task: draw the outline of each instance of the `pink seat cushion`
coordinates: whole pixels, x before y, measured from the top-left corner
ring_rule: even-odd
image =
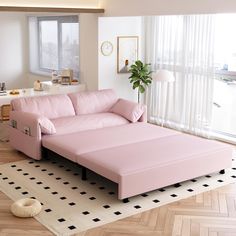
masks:
[[[32,97],[20,98],[12,100],[11,105],[12,103],[13,110],[27,112],[36,114],[41,115],[50,119],[54,119],[60,117],[64,117],[71,116],[75,115],[75,113],[72,103],[70,99],[67,95],[52,95],[50,96],[44,96]]]
[[[86,130],[97,129],[106,127],[117,126],[127,124],[130,122],[128,120],[118,115],[111,113],[98,113],[96,114],[83,115],[68,117],[53,119],[51,120],[55,127],[57,135],[68,134]]]
[[[115,93],[112,89],[104,89],[106,90],[90,91],[82,92],[70,94],[69,95],[72,101],[76,114],[76,115],[89,114],[105,112],[108,112],[111,108],[116,102],[117,101],[117,97]]]
[[[119,99],[116,103],[111,109],[111,112],[113,112],[124,117],[132,122],[136,122],[142,115],[145,111],[145,106],[141,104],[133,102],[123,99]]]
[[[111,148],[99,150],[92,152],[85,153],[77,157],[79,163],[104,176],[116,182],[119,182],[121,176],[128,176],[155,168],[162,168],[166,166],[170,166],[186,161],[189,163],[189,169],[183,170],[181,175],[185,176],[185,171],[191,171],[192,168],[198,168],[195,163],[192,167],[191,165],[191,161],[198,160],[201,166],[206,156],[213,153],[217,153],[219,150],[226,149],[230,149],[227,145],[214,141],[196,137],[194,136],[179,133],[154,139]],[[224,157],[222,157],[222,163],[224,163]],[[178,177],[180,177],[180,173],[178,173]],[[168,179],[168,176],[164,177]]]
[[[123,125],[94,130],[80,131],[82,132],[63,135],[46,136],[42,139],[43,146],[71,160],[76,162],[81,155],[85,153],[92,152],[98,150],[110,148],[134,143],[138,143],[144,141],[168,136],[173,135],[177,135],[179,132],[171,130],[145,123],[132,123],[127,125]],[[55,124],[58,133],[58,126]],[[153,129],[154,126],[157,129]]]

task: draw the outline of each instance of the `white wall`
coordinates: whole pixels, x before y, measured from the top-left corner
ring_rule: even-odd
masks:
[[[111,88],[115,89],[119,97],[122,97],[130,100],[137,101],[137,91],[132,90],[132,86],[129,82],[128,78],[130,74],[117,74],[117,36],[139,36],[139,49],[141,44],[141,17],[103,17],[99,19],[99,85],[99,89]],[[112,42],[113,46],[113,53],[109,56],[102,56],[100,48],[103,41],[108,41]],[[140,55],[141,50],[139,50],[139,54]]]
[[[80,32],[79,30],[80,36],[80,78],[81,82],[86,84],[87,85],[87,89],[91,90],[95,90],[98,89],[98,15],[96,14],[80,14]]]
[[[34,0],[0,0],[0,5],[11,6],[33,6],[52,7],[89,7],[94,8],[98,6],[98,0],[42,0],[38,1]]]
[[[0,34],[1,32],[0,39],[0,82],[6,82],[7,88],[8,89],[23,87],[27,87],[28,78],[27,77],[28,53],[28,39],[26,19],[23,13],[0,13]]]
[[[234,0],[173,0],[115,0],[99,0],[99,5],[101,8],[105,8],[105,16],[137,16],[167,14],[188,14],[209,13],[217,13],[236,12],[236,1]]]

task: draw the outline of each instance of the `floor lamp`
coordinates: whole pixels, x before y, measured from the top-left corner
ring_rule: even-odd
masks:
[[[175,78],[171,72],[167,70],[162,69],[157,71],[156,71],[152,73],[152,79],[154,83],[154,81],[162,83],[161,85],[161,89],[163,88],[162,85],[164,83],[173,83],[175,80]],[[161,122],[162,127],[163,126],[164,120],[164,116],[166,117],[166,114],[167,110],[165,105],[163,113],[164,115]],[[167,89],[165,96],[165,101],[167,100],[167,96],[169,88],[168,86]]]

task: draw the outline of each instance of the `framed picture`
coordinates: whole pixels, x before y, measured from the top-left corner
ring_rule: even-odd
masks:
[[[138,58],[138,46],[139,40],[138,36],[121,36],[117,38],[117,72],[120,73],[128,73],[130,67]]]

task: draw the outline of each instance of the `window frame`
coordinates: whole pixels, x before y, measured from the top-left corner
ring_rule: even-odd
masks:
[[[58,55],[57,64],[58,62],[58,67],[57,71],[62,69],[61,64],[62,66],[62,44],[63,46],[62,39],[62,24],[65,23],[78,23],[78,28],[79,26],[79,16],[77,15],[69,15],[63,16],[65,15],[61,15],[59,16],[35,16],[36,20],[37,41],[37,46],[36,44],[38,56],[37,57],[37,68],[32,71],[31,69],[31,72],[36,74],[47,75],[51,73],[53,69],[46,68],[42,66],[42,42],[41,37],[42,35],[40,23],[44,21],[57,21],[57,31]],[[78,38],[79,40],[79,36],[78,34]]]

